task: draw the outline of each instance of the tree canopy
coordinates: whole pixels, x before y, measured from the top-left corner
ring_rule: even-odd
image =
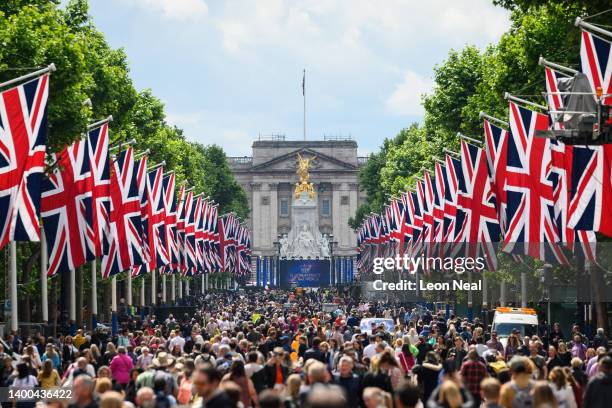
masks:
[[[544,70],[537,64],[540,56],[567,66],[578,67],[579,61],[580,29],[574,26],[576,16],[594,15],[591,21],[603,23],[608,15],[595,15],[609,8],[609,2],[596,0],[587,2],[572,0],[553,1],[533,0],[493,0],[495,4],[511,10],[511,27],[501,37],[497,44],[491,44],[483,51],[469,44],[460,50],[450,50],[447,59],[434,68],[435,85],[432,92],[421,97],[425,112],[423,123],[413,124],[401,130],[394,139],[387,139],[360,172],[360,187],[367,193],[366,203],[360,207],[351,222],[353,228],[360,226],[363,219],[370,211],[379,212],[389,197],[414,184],[414,176],[422,174],[422,167],[433,168],[434,156],[442,156],[444,147],[455,151],[459,144],[458,131],[479,140],[483,138],[482,122],[479,118],[480,110],[501,118],[508,117],[508,102],[503,98],[506,91],[543,104],[541,93],[545,89]]]
[[[5,0],[0,5],[0,81],[4,81],[48,65],[53,62],[58,70],[52,74],[48,106],[49,128],[47,145],[49,153],[59,151],[82,135],[88,123],[112,115],[110,126],[112,144],[135,138],[137,148],[150,148],[150,160],[154,162],[166,161],[166,169],[175,171],[178,184],[185,181],[220,203],[220,214],[232,210],[244,219],[248,214],[248,204],[245,193],[231,173],[223,150],[217,146],[205,146],[189,141],[181,129],[167,123],[164,104],[148,89],[137,91],[130,76],[128,57],[123,49],[113,49],[88,15],[88,0],[70,0],[62,10],[58,1],[40,0]],[[92,102],[91,107],[83,102],[89,98]]]

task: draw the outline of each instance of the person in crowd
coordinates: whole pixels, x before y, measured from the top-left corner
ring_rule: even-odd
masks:
[[[169,407],[179,404],[205,408],[210,406],[275,407],[304,408],[308,406],[341,407],[383,406],[468,407],[478,406],[480,399],[485,407],[518,407],[551,404],[544,389],[536,391],[536,379],[546,380],[556,405],[566,407],[609,406],[610,366],[606,341],[610,336],[601,330],[589,338],[575,324],[566,337],[558,324],[550,330],[522,336],[520,330],[513,329],[504,348],[495,331],[478,319],[470,319],[453,314],[433,313],[424,307],[396,299],[366,301],[353,297],[350,292],[335,288],[293,291],[270,288],[265,291],[238,292],[218,290],[184,297],[181,303],[192,307],[193,312],[160,319],[152,314],[141,319],[140,313],[125,313],[116,335],[101,326],[92,331],[81,328],[74,337],[68,336],[69,326],[59,328],[60,336],[44,338],[35,333],[30,337],[22,337],[18,331],[6,335],[7,344],[15,347],[12,358],[0,347],[0,385],[8,387],[32,376],[41,388],[54,387],[61,375],[63,387],[75,389],[74,403],[84,407],[101,405],[103,395],[106,406]],[[393,328],[377,323],[361,328],[363,318],[386,318],[395,321]],[[13,364],[26,367],[15,370]]]
[[[44,361],[42,369],[38,374],[37,380],[39,384],[42,389],[48,389],[52,388],[57,387],[61,384],[61,380],[58,371],[54,367],[51,359]]]
[[[554,367],[549,374],[549,380],[558,406],[568,408],[576,408],[577,406],[574,392],[567,378],[567,373],[560,367]]]
[[[586,408],[602,408],[610,406],[610,402],[612,401],[612,357],[606,356],[599,361],[598,370],[599,371],[595,376],[591,378],[587,384],[584,392],[583,407]]]
[[[70,408],[98,408],[99,406],[94,397],[94,393],[95,383],[93,378],[86,374],[77,377],[74,382],[72,387],[73,393],[73,401],[67,406]]]
[[[461,365],[461,377],[465,385],[471,394],[475,402],[476,406],[480,406],[481,399],[480,395],[481,393],[480,384],[484,378],[488,377],[487,369],[485,365],[481,360],[476,348],[472,348],[468,353],[468,359]]]
[[[126,347],[120,345],[117,349],[117,354],[112,360],[109,367],[110,368],[113,380],[117,383],[124,389],[130,381],[130,373],[133,367],[133,362],[131,358],[127,355]]]
[[[555,408],[560,407],[555,397],[555,395],[551,386],[548,382],[544,381],[537,381],[534,385],[532,393],[533,408]]]
[[[499,404],[501,384],[496,378],[486,378],[480,383],[482,406],[484,408],[502,408]]]

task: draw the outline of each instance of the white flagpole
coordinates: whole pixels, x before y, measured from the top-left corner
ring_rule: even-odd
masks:
[[[141,278],[140,297],[140,304],[143,308],[146,304],[145,289],[145,284],[146,280],[144,276],[144,274]]]
[[[111,280],[111,321],[112,335],[116,335],[118,332],[118,327],[117,304],[117,285],[116,276],[113,276]]]
[[[171,300],[173,305],[175,304],[176,300],[176,274],[174,273],[172,274],[171,287]]]
[[[16,333],[18,329],[18,309],[17,276],[16,253],[16,241],[11,241],[9,245],[9,281],[10,289],[11,311],[11,331]]]
[[[91,263],[91,280],[92,312],[91,310],[92,316],[92,329],[95,329],[97,326],[97,316],[98,312],[97,295],[97,264],[95,259]]]
[[[306,139],[306,106],[305,87],[305,68],[303,71],[303,119],[303,133],[304,142]]]
[[[52,63],[45,68],[44,68],[22,76],[15,78],[0,84],[0,88],[8,87],[9,86],[31,78],[39,77],[47,73],[54,72],[56,69],[55,65]]]
[[[157,270],[155,269],[153,269],[151,275],[151,305],[155,305],[156,303],[156,274]]]
[[[69,273],[69,310],[70,332],[73,336],[76,332],[76,269],[71,269]]]
[[[167,303],[167,285],[166,280],[167,282],[166,274],[163,274],[162,279],[162,303],[165,304]]]
[[[43,227],[41,226],[40,236],[41,248],[40,258],[41,264],[40,268],[41,290],[42,315],[42,319],[43,323],[48,324],[48,297],[47,278],[48,258],[46,238]]]
[[[127,288],[126,301],[127,305],[130,309],[133,304],[132,291],[132,276],[131,271],[128,271],[127,276]]]

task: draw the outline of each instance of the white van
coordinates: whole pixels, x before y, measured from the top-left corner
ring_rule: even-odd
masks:
[[[383,324],[386,331],[389,332],[393,332],[395,325],[393,319],[377,318],[363,318],[360,323],[360,329],[361,333],[366,333],[368,336],[372,334],[372,327],[377,327]]]
[[[538,317],[536,311],[530,308],[497,307],[495,312],[492,325],[492,331],[496,331],[499,339],[505,348],[509,336],[516,328],[520,337],[518,342],[522,343],[523,337],[537,334],[538,330]]]

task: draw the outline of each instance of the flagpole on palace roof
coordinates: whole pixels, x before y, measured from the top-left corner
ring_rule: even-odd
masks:
[[[303,136],[304,142],[306,139],[306,106],[305,87],[305,70],[304,68],[303,73],[302,89],[303,91]]]

